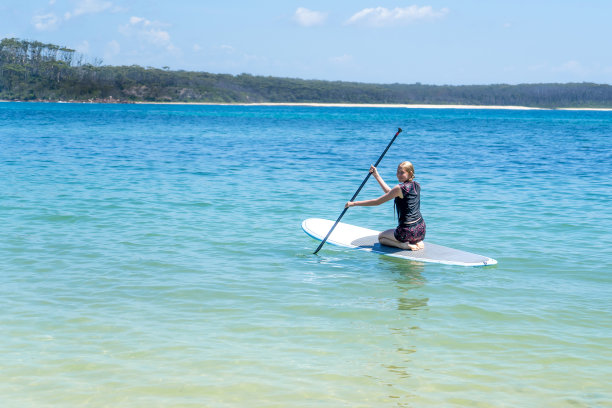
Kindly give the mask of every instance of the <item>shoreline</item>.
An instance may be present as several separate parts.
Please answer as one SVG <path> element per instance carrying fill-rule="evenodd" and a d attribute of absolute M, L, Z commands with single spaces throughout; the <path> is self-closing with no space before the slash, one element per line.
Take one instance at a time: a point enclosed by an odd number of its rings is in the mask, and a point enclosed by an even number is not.
<path fill-rule="evenodd" d="M 294 106 L 317 107 L 343 107 L 356 108 L 360 107 L 369 108 L 396 108 L 419 109 L 469 109 L 508 110 L 556 110 L 579 111 L 612 111 L 612 108 L 546 108 L 508 105 L 463 105 L 441 104 L 369 104 L 347 103 L 328 103 L 306 102 L 295 103 L 287 102 L 239 103 L 221 103 L 199 102 L 153 102 L 139 101 L 137 102 L 130 102 L 136 104 L 151 104 L 174 105 L 190 105 L 245 106 Z"/>
<path fill-rule="evenodd" d="M 463 105 L 441 104 L 374 104 L 352 103 L 337 103 L 303 102 L 296 103 L 288 102 L 272 102 L 250 103 L 192 102 L 159 102 L 137 101 L 120 101 L 112 100 L 74 101 L 20 101 L 0 100 L 0 103 L 18 102 L 21 103 L 52 103 L 97 104 L 130 104 L 153 105 L 182 105 L 205 106 L 268 106 L 273 107 L 277 106 L 314 107 L 335 107 L 358 108 L 395 108 L 418 109 L 462 109 L 485 110 L 552 110 L 575 111 L 612 111 L 612 108 L 547 108 L 520 106 L 488 105 Z"/>
<path fill-rule="evenodd" d="M 452 105 L 442 104 L 438 105 L 428 104 L 371 104 L 349 103 L 332 103 L 302 102 L 298 103 L 284 102 L 277 103 L 273 102 L 253 103 L 219 103 L 193 102 L 133 102 L 136 104 L 157 104 L 180 105 L 210 105 L 233 106 L 280 106 L 313 107 L 335 107 L 358 108 L 391 108 L 436 109 L 497 109 L 520 110 L 549 110 L 545 108 L 513 106 L 465 105 Z"/>

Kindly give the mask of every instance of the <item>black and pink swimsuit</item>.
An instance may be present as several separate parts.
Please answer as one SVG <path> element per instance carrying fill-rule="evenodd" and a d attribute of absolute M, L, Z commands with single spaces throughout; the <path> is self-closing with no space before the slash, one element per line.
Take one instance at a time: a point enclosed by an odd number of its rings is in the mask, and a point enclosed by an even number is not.
<path fill-rule="evenodd" d="M 398 217 L 398 225 L 394 233 L 395 238 L 401 242 L 407 242 L 415 244 L 424 239 L 426 232 L 426 224 L 420 212 L 420 185 L 414 181 L 399 184 L 403 194 L 403 198 L 395 197 L 395 206 Z"/>

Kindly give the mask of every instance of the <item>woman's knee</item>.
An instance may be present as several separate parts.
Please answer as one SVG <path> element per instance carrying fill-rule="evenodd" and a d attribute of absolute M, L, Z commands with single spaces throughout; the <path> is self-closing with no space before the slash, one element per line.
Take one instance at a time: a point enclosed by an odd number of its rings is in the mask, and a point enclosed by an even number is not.
<path fill-rule="evenodd" d="M 388 229 L 390 230 L 386 230 L 379 233 L 378 237 L 379 241 L 382 239 L 396 240 L 395 239 L 394 232 L 394 229 Z"/>

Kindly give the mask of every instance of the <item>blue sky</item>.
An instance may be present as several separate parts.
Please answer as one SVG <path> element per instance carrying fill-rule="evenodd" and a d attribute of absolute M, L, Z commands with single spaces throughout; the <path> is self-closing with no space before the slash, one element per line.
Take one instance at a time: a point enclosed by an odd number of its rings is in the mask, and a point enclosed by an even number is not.
<path fill-rule="evenodd" d="M 13 37 L 56 44 L 75 49 L 90 59 L 101 58 L 105 65 L 137 65 L 233 74 L 248 73 L 256 75 L 379 83 L 469 84 L 558 82 L 591 82 L 612 84 L 612 1 L 533 0 L 529 1 L 441 0 L 406 1 L 396 0 L 328 0 L 314 1 L 268 0 L 248 1 L 172 0 L 0 0 L 0 38 Z"/>

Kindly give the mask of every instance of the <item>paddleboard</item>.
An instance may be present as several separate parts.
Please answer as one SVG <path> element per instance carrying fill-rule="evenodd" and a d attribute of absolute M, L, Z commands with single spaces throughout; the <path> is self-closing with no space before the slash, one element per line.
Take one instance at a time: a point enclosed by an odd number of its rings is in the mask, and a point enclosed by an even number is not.
<path fill-rule="evenodd" d="M 431 243 L 426 241 L 424 250 L 413 251 L 381 245 L 378 241 L 378 231 L 340 222 L 336 227 L 326 242 L 335 245 L 343 247 L 362 250 L 393 257 L 415 261 L 465 266 L 485 266 L 498 264 L 496 260 L 488 257 Z M 302 221 L 302 229 L 309 235 L 317 240 L 322 241 L 332 227 L 335 221 L 317 218 L 310 218 Z"/>

